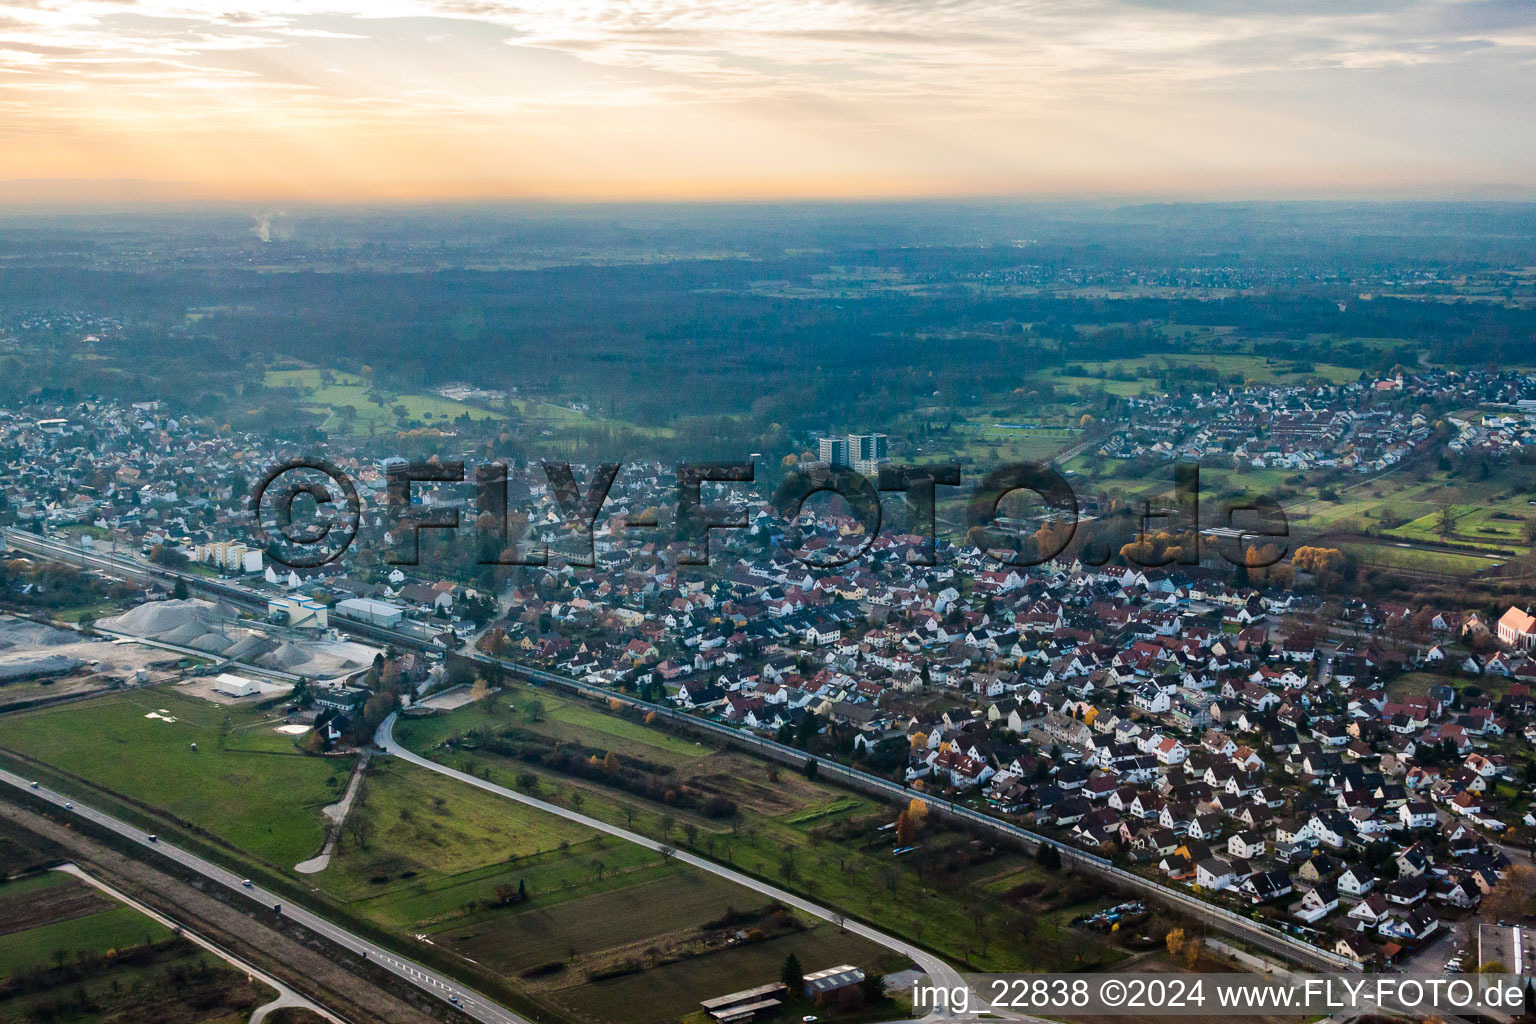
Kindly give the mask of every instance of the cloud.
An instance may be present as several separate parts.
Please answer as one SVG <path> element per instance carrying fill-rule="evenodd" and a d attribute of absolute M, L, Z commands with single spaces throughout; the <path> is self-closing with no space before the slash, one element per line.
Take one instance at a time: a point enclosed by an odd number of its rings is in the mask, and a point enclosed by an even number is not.
<path fill-rule="evenodd" d="M 921 164 L 920 179 L 1007 182 L 1075 160 L 1096 172 L 1131 159 L 1193 175 L 1310 159 L 1320 175 L 1381 161 L 1402 161 L 1442 173 L 1452 139 L 1465 173 L 1536 182 L 1535 157 L 1507 128 L 1536 114 L 1528 80 L 1536 52 L 1536 5 L 1526 0 L 567 0 L 252 0 L 236 9 L 183 0 L 0 0 L 0 100 L 15 133 L 105 138 L 129 124 L 151 136 L 132 145 L 134 157 L 152 163 L 156 122 L 167 132 L 250 132 L 333 175 L 383 136 L 441 140 L 487 163 L 537 164 L 531 145 L 600 162 L 600 134 L 641 159 L 640 132 L 658 149 L 731 170 L 755 152 L 790 154 L 825 173 L 845 166 L 870 175 Z M 745 149 L 737 160 L 710 147 L 726 133 Z"/>

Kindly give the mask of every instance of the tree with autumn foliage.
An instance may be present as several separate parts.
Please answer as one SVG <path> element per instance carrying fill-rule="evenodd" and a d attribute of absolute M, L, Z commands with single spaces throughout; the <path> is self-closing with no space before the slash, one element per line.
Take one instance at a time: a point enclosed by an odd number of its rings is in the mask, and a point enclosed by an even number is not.
<path fill-rule="evenodd" d="M 927 819 L 928 807 L 924 801 L 918 798 L 912 798 L 904 809 L 899 813 L 896 824 L 897 839 L 900 846 L 911 846 Z"/>
<path fill-rule="evenodd" d="M 1536 868 L 1524 861 L 1512 864 L 1491 891 L 1485 896 L 1481 908 L 1484 919 L 1503 920 L 1519 920 L 1536 906 Z"/>

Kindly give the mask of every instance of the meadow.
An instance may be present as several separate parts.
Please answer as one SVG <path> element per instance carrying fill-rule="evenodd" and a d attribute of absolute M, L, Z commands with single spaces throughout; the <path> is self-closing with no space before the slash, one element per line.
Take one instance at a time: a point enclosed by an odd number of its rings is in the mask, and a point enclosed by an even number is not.
<path fill-rule="evenodd" d="M 276 995 L 171 933 L 166 927 L 64 873 L 45 873 L 7 882 L 0 893 L 0 1021 L 154 1021 L 158 1024 L 239 1024 L 249 1020 L 253 1009 Z"/>
<path fill-rule="evenodd" d="M 501 414 L 431 394 L 395 393 L 355 374 L 308 368 L 268 370 L 263 380 L 267 387 L 296 389 L 307 410 L 329 414 L 320 427 L 331 432 L 370 435 L 421 426 L 450 423 L 466 415 L 473 421 L 503 419 Z"/>
<path fill-rule="evenodd" d="M 1161 353 L 1126 359 L 1069 361 L 1068 367 L 1051 369 L 1038 375 L 1038 381 L 1080 394 L 1100 389 L 1121 397 L 1159 393 L 1158 372 L 1166 369 L 1177 370 L 1192 367 L 1213 371 L 1221 377 L 1223 387 L 1230 381 L 1255 384 L 1299 384 L 1315 378 L 1338 384 L 1358 379 L 1360 370 L 1320 362 L 1301 369 L 1294 361 L 1240 353 L 1185 353 Z"/>
<path fill-rule="evenodd" d="M 21 773 L 40 774 L 32 768 L 37 761 L 58 770 L 58 787 L 88 800 L 104 794 L 136 816 L 166 817 L 215 836 L 283 871 L 317 853 L 325 837 L 320 808 L 338 799 L 351 766 L 351 757 L 317 758 L 296 750 L 292 737 L 276 733 L 270 715 L 251 709 L 220 706 L 178 693 L 170 686 L 106 695 L 89 701 L 9 715 L 0 720 L 0 754 L 21 755 Z"/>
<path fill-rule="evenodd" d="M 584 701 L 526 687 L 512 687 L 501 699 L 432 718 L 403 721 L 396 738 L 416 751 L 511 787 L 578 808 L 581 812 L 694 851 L 861 918 L 978 970 L 1047 970 L 1071 964 L 1112 964 L 1125 954 L 1067 923 L 1073 916 L 1110 899 L 1100 886 L 1083 887 L 1048 872 L 1020 852 L 929 822 L 917 852 L 899 859 L 893 855 L 893 808 L 727 748 L 715 748 L 616 715 Z M 651 766 L 678 796 L 674 802 L 653 800 L 597 780 L 575 777 L 476 747 L 475 737 L 510 730 L 543 734 L 564 744 L 606 750 Z M 723 821 L 684 805 L 693 794 L 722 797 L 736 804 L 740 814 Z M 504 708 L 509 701 L 521 706 L 536 698 L 546 713 L 536 722 Z"/>
<path fill-rule="evenodd" d="M 406 764 L 383 759 L 371 766 L 353 814 L 363 813 L 374 824 L 361 835 L 347 830 L 330 869 L 309 879 L 353 913 L 402 933 L 416 935 L 582 1020 L 621 1023 L 672 1020 L 695 1009 L 702 998 L 773 979 L 789 951 L 808 964 L 827 966 L 847 961 L 890 970 L 905 965 L 879 946 L 840 932 L 831 924 L 791 913 L 751 942 L 726 942 L 719 922 L 742 912 L 762 912 L 766 898 L 699 870 L 668 861 L 643 848 Z"/>

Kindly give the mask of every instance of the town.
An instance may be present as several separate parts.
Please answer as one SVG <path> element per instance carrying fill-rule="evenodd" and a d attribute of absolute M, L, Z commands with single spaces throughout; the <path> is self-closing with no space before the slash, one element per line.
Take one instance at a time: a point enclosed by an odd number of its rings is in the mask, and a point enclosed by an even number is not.
<path fill-rule="evenodd" d="M 347 220 L 309 241 L 133 236 L 209 265 L 195 280 L 153 255 L 135 271 L 90 246 L 49 255 L 59 291 L 0 313 L 0 859 L 15 882 L 0 897 L 42 949 L 81 896 L 43 885 L 64 870 L 145 897 L 168 931 L 124 937 L 94 915 L 63 964 L 18 953 L 39 993 L 74 984 L 76 948 L 102 960 L 72 1007 L 144 1005 L 128 981 L 141 963 L 197 964 L 188 931 L 234 957 L 201 975 L 210 1006 L 284 1006 L 371 1024 L 470 1018 L 491 1024 L 780 1024 L 798 1017 L 857 1024 L 923 1014 L 923 992 L 965 992 L 969 975 L 1245 973 L 1523 974 L 1535 950 L 1536 687 L 1536 372 L 1516 358 L 1529 313 L 1524 278 L 1491 295 L 1487 272 L 1441 257 L 1460 302 L 1439 302 L 1415 271 L 1335 269 L 1355 292 L 1322 302 L 1279 240 L 1254 269 L 1201 268 L 1105 294 L 1124 252 L 1058 241 L 921 250 L 583 264 L 476 270 L 444 291 L 412 247 L 362 240 Z M 374 336 L 450 295 L 461 308 L 431 345 L 385 344 Z M 609 310 L 599 343 L 567 317 L 513 325 L 498 302 L 530 315 L 548 295 Z M 259 260 L 339 267 L 319 274 L 245 270 Z M 753 307 L 720 345 L 701 322 Z M 870 334 L 851 325 L 875 308 L 894 317 Z M 39 999 L 18 979 L 0 1009 Z M 782 329 L 789 308 L 821 339 Z M 494 244 L 474 241 L 475 260 L 498 267 Z M 1403 295 L 1360 300 L 1390 278 Z M 567 342 L 506 342 L 513 329 Z M 375 281 L 357 253 L 393 269 Z M 1401 223 L 1436 231 L 1432 212 Z M 563 346 L 594 358 L 547 360 Z"/>
<path fill-rule="evenodd" d="M 625 524 L 669 501 L 672 486 L 658 463 L 623 468 L 600 516 L 574 523 L 537 470 L 508 476 L 510 519 L 553 552 L 546 566 L 472 565 L 463 546 L 421 530 L 422 567 L 391 566 L 365 543 L 333 564 L 303 572 L 270 562 L 250 538 L 243 486 L 282 452 L 254 435 L 218 435 L 153 403 L 85 402 L 5 413 L 0 444 L 13 454 L 5 505 L 18 528 L 64 538 L 81 552 L 220 578 L 266 601 L 267 617 L 298 636 L 333 637 L 350 622 L 401 631 L 446 656 L 413 682 L 413 701 L 465 684 L 455 652 L 474 651 L 652 702 L 855 766 L 947 803 L 963 803 L 1360 963 L 1403 962 L 1488 900 L 1510 900 L 1536 839 L 1528 749 L 1536 734 L 1536 620 L 1525 609 L 1401 603 L 1328 594 L 1348 558 L 1336 550 L 1299 546 L 1288 585 L 1240 585 L 1210 566 L 1087 565 L 1075 558 L 1020 570 L 963 538 L 939 538 L 937 567 L 922 564 L 922 536 L 888 531 L 868 540 L 867 564 L 820 572 L 773 542 L 781 526 L 770 503 L 734 484 L 721 493 L 743 528 L 715 536 L 720 556 L 708 568 L 677 565 L 686 537 L 662 543 Z M 1359 446 L 1368 422 L 1395 436 L 1372 461 L 1377 469 L 1432 442 L 1425 418 L 1316 413 L 1352 391 L 1308 388 L 1258 405 L 1251 394 L 1195 406 L 1274 415 L 1260 433 L 1306 466 L 1329 459 L 1307 443 Z M 1530 377 L 1389 378 L 1362 394 L 1519 403 Z M 332 455 L 359 482 L 365 535 L 400 531 L 387 494 L 405 460 L 371 458 L 360 448 Z M 1129 451 L 1116 446 L 1149 432 L 1156 401 L 1129 403 L 1132 426 L 1107 433 L 1101 450 L 1122 457 L 1214 455 L 1219 435 L 1192 427 L 1194 440 Z M 419 486 L 414 508 L 466 510 L 464 535 L 476 552 L 505 538 L 507 521 L 489 523 L 463 487 Z M 812 551 L 859 531 L 853 516 L 805 508 L 799 517 L 820 533 Z M 326 734 L 343 741 L 368 689 L 342 684 Z M 558 557 L 566 535 L 588 531 L 598 564 L 584 569 Z M 35 556 L 13 531 L 12 584 L 25 601 Z M 1261 464 L 1268 450 L 1236 446 L 1229 454 Z M 1348 424 L 1342 435 L 1298 423 Z M 1255 425 L 1233 424 L 1226 437 L 1255 433 Z M 883 451 L 864 465 L 875 472 L 890 459 Z M 1464 436 L 1441 434 L 1452 451 Z"/>

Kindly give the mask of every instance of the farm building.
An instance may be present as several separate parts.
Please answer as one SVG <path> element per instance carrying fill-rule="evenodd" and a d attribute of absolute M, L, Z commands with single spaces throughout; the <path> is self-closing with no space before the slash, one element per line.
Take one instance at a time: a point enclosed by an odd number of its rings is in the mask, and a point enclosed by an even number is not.
<path fill-rule="evenodd" d="M 861 991 L 860 987 L 865 977 L 864 972 L 859 968 L 846 964 L 829 968 L 804 976 L 804 997 L 819 1004 L 824 1003 L 835 1004 L 841 1003 L 847 993 Z"/>
<path fill-rule="evenodd" d="M 768 984 L 703 1001 L 701 1005 L 714 1021 L 724 1024 L 746 1024 L 758 1013 L 778 1009 L 787 990 L 782 982 Z"/>

